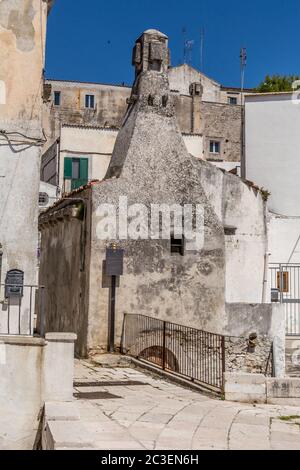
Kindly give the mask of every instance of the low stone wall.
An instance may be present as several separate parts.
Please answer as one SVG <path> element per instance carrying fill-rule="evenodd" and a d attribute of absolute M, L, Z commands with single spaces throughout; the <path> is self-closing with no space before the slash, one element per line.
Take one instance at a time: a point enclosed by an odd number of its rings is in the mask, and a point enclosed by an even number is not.
<path fill-rule="evenodd" d="M 226 365 L 226 372 L 242 372 L 256 374 L 272 375 L 273 356 L 272 349 L 273 344 L 270 338 L 263 336 L 259 336 L 255 342 L 255 347 L 251 348 L 249 344 L 249 338 L 226 337 L 225 342 L 225 353 L 226 357 L 225 361 Z"/>
<path fill-rule="evenodd" d="M 40 338 L 17 336 L 6 336 L 0 337 L 0 446 L 1 450 L 29 450 L 33 449 L 40 422 L 40 413 L 46 400 L 68 401 L 72 400 L 73 386 L 74 342 L 77 336 L 70 334 L 48 334 L 45 339 Z"/>
<path fill-rule="evenodd" d="M 288 403 L 293 400 L 296 400 L 300 402 L 300 379 L 292 378 L 279 379 L 275 378 L 268 378 L 261 374 L 248 374 L 224 373 L 225 391 L 225 400 L 244 403 L 262 403 L 275 404 L 284 402 Z"/>
<path fill-rule="evenodd" d="M 285 377 L 285 312 L 283 304 L 235 304 L 227 303 L 226 307 L 227 325 L 225 331 L 226 336 L 232 336 L 248 338 L 250 334 L 255 333 L 259 340 L 257 350 L 257 365 L 253 364 L 253 371 L 259 371 L 260 355 L 267 356 L 263 350 L 268 348 L 268 344 L 267 337 L 273 344 L 273 355 L 274 373 L 276 377 Z M 246 367 L 245 372 L 249 366 L 245 363 Z"/>

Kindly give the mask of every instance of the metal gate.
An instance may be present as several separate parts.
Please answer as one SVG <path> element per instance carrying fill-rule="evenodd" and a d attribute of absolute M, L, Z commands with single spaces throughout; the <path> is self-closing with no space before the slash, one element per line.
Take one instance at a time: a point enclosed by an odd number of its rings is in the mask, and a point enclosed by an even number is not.
<path fill-rule="evenodd" d="M 286 317 L 286 334 L 289 336 L 296 336 L 300 335 L 300 264 L 270 264 L 270 270 L 271 284 L 272 302 L 276 302 L 284 304 Z"/>
<path fill-rule="evenodd" d="M 211 391 L 222 393 L 224 388 L 223 375 L 225 371 L 225 337 L 215 334 L 141 315 L 129 314 L 125 315 L 122 346 L 122 353 L 135 357 L 142 361 L 148 362 L 174 375 L 180 376 L 200 384 Z"/>

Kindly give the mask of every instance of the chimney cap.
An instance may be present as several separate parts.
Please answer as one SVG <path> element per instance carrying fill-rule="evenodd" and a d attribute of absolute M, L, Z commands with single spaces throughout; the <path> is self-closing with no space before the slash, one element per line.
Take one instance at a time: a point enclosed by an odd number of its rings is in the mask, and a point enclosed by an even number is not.
<path fill-rule="evenodd" d="M 169 37 L 160 31 L 155 29 L 149 29 L 143 32 L 145 33 L 142 34 L 149 34 L 159 36 L 165 39 L 169 39 L 167 38 Z"/>

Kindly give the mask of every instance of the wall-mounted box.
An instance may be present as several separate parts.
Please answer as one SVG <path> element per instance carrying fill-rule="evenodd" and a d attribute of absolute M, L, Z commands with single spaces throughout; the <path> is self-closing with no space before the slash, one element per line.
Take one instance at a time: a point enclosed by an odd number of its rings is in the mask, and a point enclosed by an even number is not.
<path fill-rule="evenodd" d="M 8 298 L 15 297 L 19 298 L 23 297 L 24 285 L 24 272 L 19 270 L 12 270 L 8 272 L 7 273 L 5 281 L 5 296 L 6 300 Z"/>

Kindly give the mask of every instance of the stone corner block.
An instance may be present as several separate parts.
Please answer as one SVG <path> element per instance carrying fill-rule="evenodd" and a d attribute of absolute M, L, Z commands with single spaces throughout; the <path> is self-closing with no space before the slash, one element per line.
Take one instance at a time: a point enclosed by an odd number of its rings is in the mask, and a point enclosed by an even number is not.
<path fill-rule="evenodd" d="M 266 378 L 261 374 L 246 374 L 228 373 L 224 373 L 225 391 L 225 399 L 229 401 L 245 403 L 266 403 Z"/>
<path fill-rule="evenodd" d="M 93 449 L 93 437 L 79 421 L 74 422 L 66 421 L 51 421 L 46 424 L 46 426 L 44 431 L 45 435 L 45 439 L 43 441 L 47 448 L 42 450 L 72 449 L 82 449 L 86 448 Z"/>

